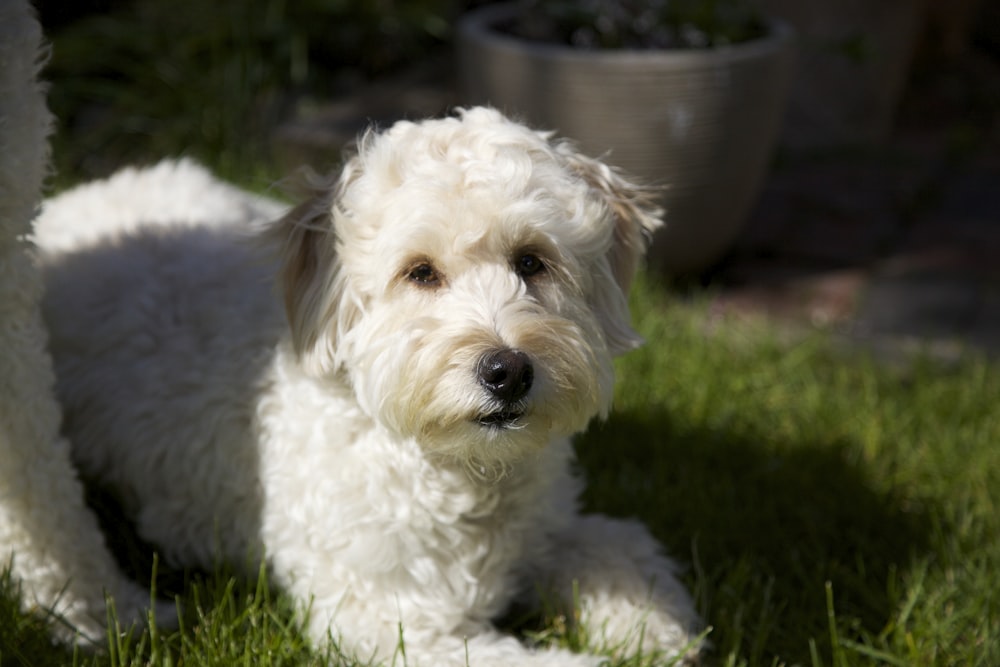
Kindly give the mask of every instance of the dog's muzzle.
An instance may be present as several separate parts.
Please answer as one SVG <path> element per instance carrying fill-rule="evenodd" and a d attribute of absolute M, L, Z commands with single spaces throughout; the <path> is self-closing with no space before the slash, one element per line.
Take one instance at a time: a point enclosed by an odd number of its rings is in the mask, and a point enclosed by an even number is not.
<path fill-rule="evenodd" d="M 510 349 L 501 349 L 484 355 L 480 360 L 477 371 L 479 383 L 496 399 L 499 409 L 481 416 L 478 421 L 481 425 L 501 428 L 510 428 L 524 413 L 523 399 L 531 389 L 534 379 L 534 370 L 528 355 L 521 351 Z"/>

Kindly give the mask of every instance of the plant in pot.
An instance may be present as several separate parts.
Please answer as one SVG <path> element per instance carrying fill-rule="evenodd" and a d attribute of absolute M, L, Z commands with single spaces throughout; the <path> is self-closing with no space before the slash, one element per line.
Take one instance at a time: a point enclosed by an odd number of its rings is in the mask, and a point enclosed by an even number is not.
<path fill-rule="evenodd" d="M 794 65 L 794 32 L 785 22 L 763 19 L 746 0 L 526 0 L 520 3 L 488 4 L 466 13 L 458 23 L 457 42 L 461 96 L 466 104 L 490 104 L 541 127 L 574 139 L 583 150 L 606 159 L 649 184 L 662 186 L 667 225 L 655 235 L 649 257 L 652 266 L 675 275 L 702 272 L 723 255 L 735 239 L 760 189 L 781 125 Z"/>

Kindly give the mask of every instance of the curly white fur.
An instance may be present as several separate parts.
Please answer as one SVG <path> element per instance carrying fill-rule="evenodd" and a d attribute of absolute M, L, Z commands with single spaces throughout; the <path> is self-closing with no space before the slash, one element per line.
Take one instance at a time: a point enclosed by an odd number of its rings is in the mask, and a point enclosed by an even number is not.
<path fill-rule="evenodd" d="M 44 311 L 52 331 L 59 385 L 79 466 L 116 488 L 142 533 L 174 563 L 211 565 L 220 555 L 238 564 L 249 555 L 266 559 L 274 580 L 309 608 L 308 632 L 317 643 L 333 636 L 344 650 L 391 661 L 402 637 L 409 665 L 591 665 L 597 657 L 526 647 L 490 624 L 513 603 L 545 591 L 566 606 L 572 604 L 576 585 L 591 636 L 625 650 L 686 651 L 698 625 L 691 601 L 648 532 L 638 524 L 578 513 L 569 437 L 610 408 L 614 356 L 640 342 L 628 324 L 627 291 L 648 236 L 661 222 L 646 193 L 603 165 L 487 109 L 471 109 L 454 118 L 397 124 L 383 133 L 369 133 L 337 179 L 271 227 L 262 224 L 274 207 L 216 182 L 191 163 L 168 163 L 83 187 L 47 203 L 36 230 L 48 270 Z"/>
<path fill-rule="evenodd" d="M 42 286 L 29 237 L 48 163 L 48 135 L 52 121 L 45 104 L 44 88 L 36 78 L 45 58 L 40 28 L 27 1 L 0 0 L 0 568 L 11 564 L 14 578 L 20 586 L 25 606 L 62 619 L 54 628 L 60 637 L 99 640 L 104 636 L 105 593 L 114 597 L 121 620 L 142 619 L 150 596 L 123 577 L 105 546 L 94 516 L 85 508 L 82 489 L 70 460 L 70 445 L 59 436 L 60 412 L 53 389 L 55 380 L 40 311 Z"/>

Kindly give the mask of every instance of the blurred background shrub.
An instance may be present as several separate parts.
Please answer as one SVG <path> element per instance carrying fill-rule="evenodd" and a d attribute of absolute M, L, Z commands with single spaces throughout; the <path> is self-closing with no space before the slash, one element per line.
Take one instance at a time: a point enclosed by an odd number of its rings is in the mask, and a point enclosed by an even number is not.
<path fill-rule="evenodd" d="M 38 9 L 54 49 L 46 77 L 53 82 L 49 104 L 59 120 L 55 157 L 58 173 L 98 177 L 123 162 L 153 160 L 182 151 L 229 172 L 266 157 L 267 133 L 299 90 L 318 95 L 334 95 L 430 53 L 446 44 L 462 0 L 93 0 L 73 3 L 41 0 Z"/>

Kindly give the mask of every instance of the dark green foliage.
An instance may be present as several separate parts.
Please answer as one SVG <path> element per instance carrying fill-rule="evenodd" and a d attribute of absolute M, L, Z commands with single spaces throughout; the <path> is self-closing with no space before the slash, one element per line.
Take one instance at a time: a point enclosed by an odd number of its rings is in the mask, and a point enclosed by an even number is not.
<path fill-rule="evenodd" d="M 389 71 L 441 45 L 447 37 L 451 19 L 456 11 L 454 0 L 308 0 L 300 3 L 281 0 L 221 0 L 213 3 L 200 0 L 137 0 L 116 6 L 112 11 L 83 18 L 52 31 L 53 56 L 46 75 L 53 83 L 49 102 L 61 125 L 54 156 L 62 173 L 101 175 L 125 162 L 157 160 L 181 151 L 213 163 L 223 162 L 226 171 L 245 178 L 245 163 L 265 160 L 270 132 L 297 90 L 334 94 L 344 86 Z"/>

